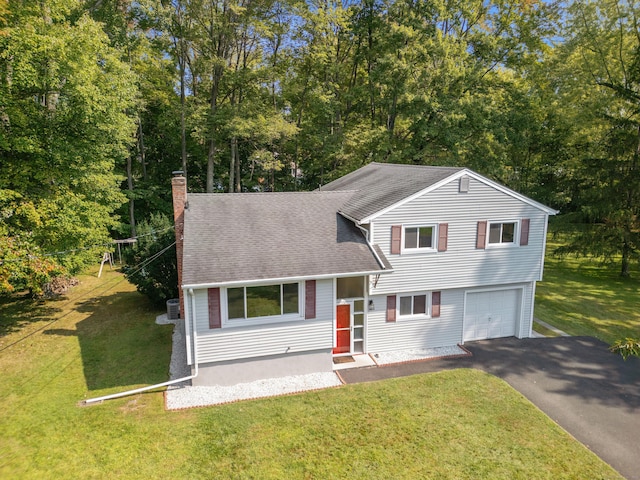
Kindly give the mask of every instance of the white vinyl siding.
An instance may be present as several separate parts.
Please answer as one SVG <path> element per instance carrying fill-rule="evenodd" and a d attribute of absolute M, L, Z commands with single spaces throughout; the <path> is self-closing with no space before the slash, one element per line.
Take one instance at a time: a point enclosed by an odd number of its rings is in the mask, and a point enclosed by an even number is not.
<path fill-rule="evenodd" d="M 421 316 L 410 318 L 398 317 L 396 322 L 386 322 L 386 296 L 379 296 L 369 297 L 373 302 L 374 310 L 369 312 L 367 316 L 367 351 L 371 353 L 410 349 L 421 349 L 455 345 L 461 342 L 462 334 L 462 324 L 464 291 L 460 290 L 441 291 L 441 308 L 440 317 L 432 318 Z"/>
<path fill-rule="evenodd" d="M 332 348 L 332 319 L 321 320 L 315 319 L 279 324 L 270 324 L 262 328 L 253 328 L 217 329 L 198 334 L 198 361 L 202 363 L 276 355 L 290 353 L 304 352 Z"/>
<path fill-rule="evenodd" d="M 394 270 L 390 275 L 381 275 L 376 287 L 371 289 L 371 295 L 394 294 L 411 291 L 430 291 L 442 289 L 480 287 L 495 284 L 506 284 L 536 281 L 540 279 L 542 264 L 547 215 L 539 209 L 474 179 L 470 179 L 469 193 L 459 193 L 458 181 L 452 181 L 435 190 L 397 207 L 375 219 L 372 226 L 374 243 L 378 244 L 392 265 Z M 448 223 L 448 246 L 446 251 L 427 254 L 395 255 L 390 254 L 391 227 L 395 225 L 410 225 L 431 224 L 440 221 Z M 476 249 L 478 221 L 505 220 L 530 218 L 529 241 L 527 246 L 520 246 L 518 241 L 510 248 Z"/>
<path fill-rule="evenodd" d="M 536 285 L 534 282 L 524 285 L 524 289 L 522 294 L 523 298 L 522 307 L 522 314 L 519 327 L 516 332 L 516 336 L 519 338 L 527 338 L 531 336 L 533 323 L 535 290 Z"/>
<path fill-rule="evenodd" d="M 453 289 L 441 291 L 441 316 L 434 318 L 427 318 L 403 319 L 399 317 L 397 322 L 386 322 L 386 296 L 377 296 L 369 297 L 373 302 L 374 311 L 369 311 L 367 318 L 367 352 L 372 353 L 409 349 L 421 349 L 455 345 L 463 342 L 463 330 L 465 293 L 474 289 Z M 515 336 L 521 338 L 530 337 L 533 305 L 534 283 L 504 286 L 496 285 L 495 289 L 518 289 L 522 296 L 520 317 L 516 324 Z"/>
<path fill-rule="evenodd" d="M 278 323 L 230 328 L 209 329 L 207 289 L 196 290 L 195 295 L 198 345 L 198 363 L 205 363 L 282 354 L 312 351 L 333 348 L 333 280 L 316 280 L 316 318 L 312 320 L 286 321 Z M 184 299 L 190 301 L 190 296 Z M 188 341 L 193 341 L 190 337 Z"/>

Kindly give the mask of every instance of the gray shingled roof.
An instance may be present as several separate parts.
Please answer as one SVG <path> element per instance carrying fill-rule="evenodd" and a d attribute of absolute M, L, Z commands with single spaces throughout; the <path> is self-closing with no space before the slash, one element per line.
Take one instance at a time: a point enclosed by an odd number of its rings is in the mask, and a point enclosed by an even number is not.
<path fill-rule="evenodd" d="M 279 278 L 328 275 L 341 275 L 359 272 L 374 272 L 383 270 L 368 245 L 361 231 L 337 212 L 352 196 L 354 192 L 316 192 L 290 193 L 207 194 L 189 194 L 185 216 L 183 271 L 183 285 L 206 284 Z"/>
<path fill-rule="evenodd" d="M 462 168 L 406 165 L 402 164 L 385 164 L 373 162 L 320 188 L 320 191 L 358 191 L 341 207 L 340 212 L 355 220 L 360 221 L 464 169 Z"/>

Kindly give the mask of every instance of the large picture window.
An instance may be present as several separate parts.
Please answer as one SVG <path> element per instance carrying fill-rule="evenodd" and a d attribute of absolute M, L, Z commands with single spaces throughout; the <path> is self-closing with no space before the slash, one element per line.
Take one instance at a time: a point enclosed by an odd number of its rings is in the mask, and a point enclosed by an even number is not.
<path fill-rule="evenodd" d="M 299 283 L 229 288 L 227 290 L 227 311 L 229 320 L 248 319 L 262 317 L 280 316 L 290 314 L 298 314 L 300 310 L 299 301 Z"/>
<path fill-rule="evenodd" d="M 507 244 L 515 244 L 516 240 L 516 228 L 517 222 L 496 222 L 494 223 L 490 223 L 489 228 L 489 238 L 488 242 L 490 245 Z"/>

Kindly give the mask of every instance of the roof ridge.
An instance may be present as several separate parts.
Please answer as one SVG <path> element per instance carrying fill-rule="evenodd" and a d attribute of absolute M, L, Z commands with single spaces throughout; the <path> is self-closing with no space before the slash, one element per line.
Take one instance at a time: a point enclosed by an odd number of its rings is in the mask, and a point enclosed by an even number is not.
<path fill-rule="evenodd" d="M 405 168 L 409 167 L 416 168 L 444 169 L 455 170 L 462 170 L 467 167 L 448 166 L 436 165 L 420 165 L 410 164 L 392 163 L 376 162 L 372 162 L 367 165 L 377 165 L 395 167 L 401 167 Z"/>
<path fill-rule="evenodd" d="M 217 192 L 213 193 L 197 192 L 189 192 L 187 196 L 238 196 L 236 197 L 245 196 L 264 196 L 268 195 L 271 196 L 294 195 L 311 195 L 309 194 L 317 195 L 321 194 L 324 195 L 335 194 L 339 195 L 351 192 L 355 192 L 358 190 L 311 190 L 309 191 L 300 191 L 278 192 Z"/>

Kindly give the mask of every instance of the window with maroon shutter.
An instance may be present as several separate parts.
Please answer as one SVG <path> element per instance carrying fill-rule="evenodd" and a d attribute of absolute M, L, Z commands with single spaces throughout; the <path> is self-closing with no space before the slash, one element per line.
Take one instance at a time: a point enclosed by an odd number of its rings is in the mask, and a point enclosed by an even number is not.
<path fill-rule="evenodd" d="M 316 319 L 316 280 L 307 280 L 305 283 L 305 319 Z"/>
<path fill-rule="evenodd" d="M 391 226 L 391 254 L 401 254 L 401 246 L 402 226 Z"/>
<path fill-rule="evenodd" d="M 496 222 L 488 222 L 487 231 L 487 247 L 500 246 L 513 246 L 517 244 L 517 221 L 507 221 L 503 222 L 500 221 Z"/>
<path fill-rule="evenodd" d="M 476 249 L 484 249 L 486 244 L 487 221 L 480 221 L 477 225 L 477 236 Z"/>
<path fill-rule="evenodd" d="M 208 288 L 208 302 L 209 324 L 209 328 L 212 329 L 221 328 L 221 315 L 220 288 Z"/>
<path fill-rule="evenodd" d="M 521 221 L 520 246 L 524 246 L 528 245 L 529 237 L 530 219 L 522 219 Z"/>
<path fill-rule="evenodd" d="M 437 291 L 439 292 L 432 292 L 432 302 L 431 317 L 435 318 L 440 316 L 441 293 L 441 292 Z"/>
<path fill-rule="evenodd" d="M 438 244 L 437 249 L 440 253 L 447 250 L 448 236 L 448 223 L 440 223 L 438 229 Z"/>
<path fill-rule="evenodd" d="M 396 297 L 397 296 L 393 295 L 391 296 L 387 296 L 387 304 L 386 321 L 389 322 L 395 322 L 396 320 Z"/>

